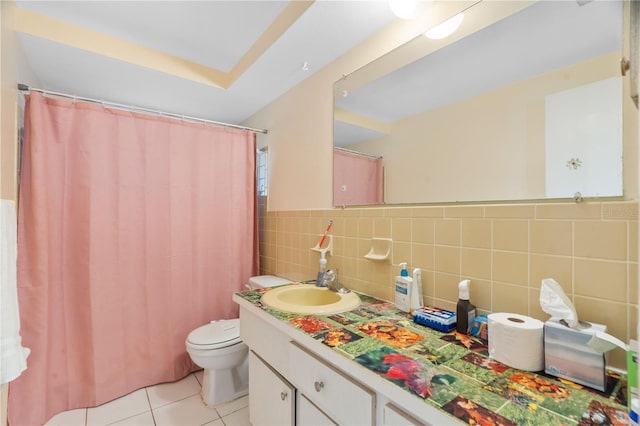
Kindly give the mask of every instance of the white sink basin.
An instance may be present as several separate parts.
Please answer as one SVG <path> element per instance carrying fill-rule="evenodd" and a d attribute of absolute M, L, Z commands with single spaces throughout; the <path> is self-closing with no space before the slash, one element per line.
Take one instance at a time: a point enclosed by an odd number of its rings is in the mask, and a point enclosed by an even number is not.
<path fill-rule="evenodd" d="M 287 312 L 305 314 L 329 315 L 350 310 L 358 307 L 360 303 L 360 299 L 357 294 L 351 292 L 344 294 L 338 293 L 322 287 L 316 287 L 311 284 L 294 284 L 274 288 L 265 293 L 260 299 L 263 304 L 272 308 Z"/>

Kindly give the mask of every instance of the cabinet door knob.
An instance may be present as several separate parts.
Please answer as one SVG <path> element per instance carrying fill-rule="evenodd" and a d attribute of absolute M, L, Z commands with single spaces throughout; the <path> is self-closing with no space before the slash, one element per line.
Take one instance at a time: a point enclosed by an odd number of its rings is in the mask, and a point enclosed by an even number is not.
<path fill-rule="evenodd" d="M 315 390 L 318 392 L 319 392 L 323 389 L 324 385 L 323 381 L 315 381 L 314 386 Z"/>
<path fill-rule="evenodd" d="M 282 391 L 280 395 L 281 399 L 282 400 L 284 401 L 287 397 L 288 396 L 287 392 L 283 391 Z"/>

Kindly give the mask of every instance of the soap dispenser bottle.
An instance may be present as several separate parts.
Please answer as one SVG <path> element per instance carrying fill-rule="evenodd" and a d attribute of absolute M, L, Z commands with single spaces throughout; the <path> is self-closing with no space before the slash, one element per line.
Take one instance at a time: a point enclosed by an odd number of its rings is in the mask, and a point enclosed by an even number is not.
<path fill-rule="evenodd" d="M 395 277 L 395 303 L 397 308 L 405 312 L 410 312 L 412 278 L 408 276 L 407 264 L 407 262 L 400 263 L 401 271 L 400 275 Z"/>
<path fill-rule="evenodd" d="M 467 334 L 469 333 L 476 315 L 476 308 L 469 300 L 469 288 L 470 280 L 463 280 L 458 284 L 459 292 L 459 298 L 456 309 L 456 329 L 458 333 Z"/>
<path fill-rule="evenodd" d="M 325 276 L 327 265 L 326 253 L 327 249 L 320 249 L 321 259 L 320 257 L 319 266 L 319 270 L 317 274 L 316 285 L 317 286 L 321 286 Z"/>

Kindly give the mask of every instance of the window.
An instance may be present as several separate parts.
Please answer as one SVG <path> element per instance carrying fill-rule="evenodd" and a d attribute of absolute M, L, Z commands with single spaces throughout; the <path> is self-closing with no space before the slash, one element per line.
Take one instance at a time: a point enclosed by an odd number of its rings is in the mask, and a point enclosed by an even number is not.
<path fill-rule="evenodd" d="M 268 147 L 265 147 L 258 150 L 256 154 L 256 170 L 257 188 L 257 192 L 258 196 L 268 196 Z"/>

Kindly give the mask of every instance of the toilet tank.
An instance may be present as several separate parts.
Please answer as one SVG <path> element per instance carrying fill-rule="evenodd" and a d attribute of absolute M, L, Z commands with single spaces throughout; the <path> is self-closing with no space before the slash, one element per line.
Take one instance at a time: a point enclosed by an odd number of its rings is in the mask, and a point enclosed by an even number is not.
<path fill-rule="evenodd" d="M 249 278 L 249 283 L 247 284 L 247 288 L 252 289 L 264 288 L 277 286 L 292 283 L 290 280 L 283 278 L 271 275 L 261 275 Z"/>

